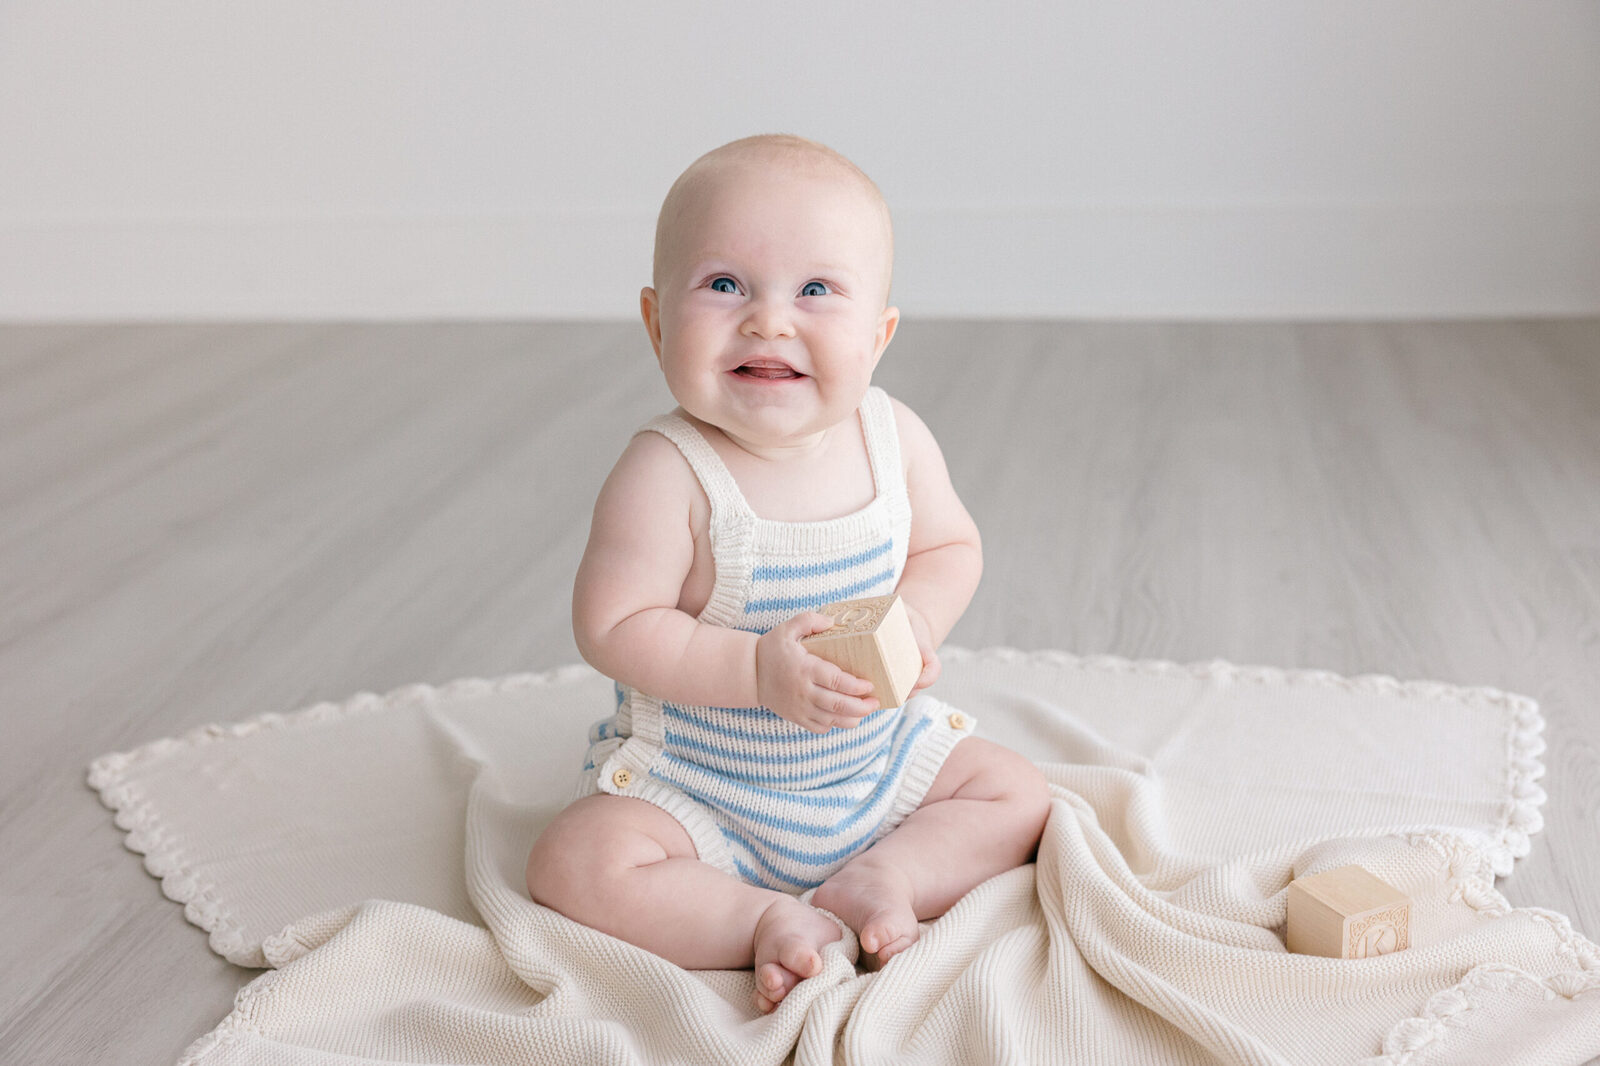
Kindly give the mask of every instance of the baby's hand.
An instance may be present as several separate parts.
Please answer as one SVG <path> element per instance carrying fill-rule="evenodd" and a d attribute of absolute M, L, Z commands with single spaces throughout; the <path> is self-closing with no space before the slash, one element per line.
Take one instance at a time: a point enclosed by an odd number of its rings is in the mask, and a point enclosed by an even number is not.
<path fill-rule="evenodd" d="M 834 619 L 815 611 L 799 614 L 760 636 L 756 648 L 756 679 L 758 696 L 762 704 L 783 718 L 821 735 L 833 727 L 851 728 L 880 707 L 869 683 L 810 653 L 800 639 L 833 627 Z"/>
<path fill-rule="evenodd" d="M 942 675 L 942 665 L 933 642 L 929 625 L 921 614 L 907 602 L 903 601 L 916 640 L 923 664 L 923 670 L 911 691 L 916 692 L 931 686 Z"/>

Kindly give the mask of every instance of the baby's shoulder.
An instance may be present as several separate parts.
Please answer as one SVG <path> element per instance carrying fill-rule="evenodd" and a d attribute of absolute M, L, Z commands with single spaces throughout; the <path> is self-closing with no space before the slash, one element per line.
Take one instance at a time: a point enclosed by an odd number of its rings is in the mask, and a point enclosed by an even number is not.
<path fill-rule="evenodd" d="M 911 424 L 918 425 L 922 424 L 920 417 L 906 404 L 896 397 L 884 392 L 884 397 L 887 401 L 893 414 L 897 428 L 903 432 L 906 425 Z"/>
<path fill-rule="evenodd" d="M 906 404 L 894 397 L 886 394 L 893 412 L 896 432 L 901 452 L 902 464 L 908 470 L 920 461 L 924 461 L 941 456 L 937 442 L 925 422 Z"/>
<path fill-rule="evenodd" d="M 631 438 L 614 465 L 601 492 L 602 510 L 620 507 L 660 519 L 688 512 L 691 522 L 709 509 L 705 494 L 686 458 L 672 441 L 660 433 L 640 430 Z"/>
<path fill-rule="evenodd" d="M 671 439 L 661 433 L 642 428 L 633 435 L 616 462 L 612 474 L 613 479 L 642 480 L 686 487 L 698 484 L 690 465 L 680 449 Z"/>

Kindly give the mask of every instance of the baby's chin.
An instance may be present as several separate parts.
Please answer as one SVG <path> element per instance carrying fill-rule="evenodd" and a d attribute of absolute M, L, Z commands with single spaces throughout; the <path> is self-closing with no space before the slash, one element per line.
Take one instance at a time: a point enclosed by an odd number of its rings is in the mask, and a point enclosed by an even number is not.
<path fill-rule="evenodd" d="M 718 407 L 677 398 L 685 411 L 699 421 L 714 427 L 746 450 L 759 451 L 789 449 L 812 442 L 834 427 L 854 417 L 867 392 L 863 387 L 859 396 L 838 398 L 824 405 L 813 398 L 808 403 L 756 402 Z"/>

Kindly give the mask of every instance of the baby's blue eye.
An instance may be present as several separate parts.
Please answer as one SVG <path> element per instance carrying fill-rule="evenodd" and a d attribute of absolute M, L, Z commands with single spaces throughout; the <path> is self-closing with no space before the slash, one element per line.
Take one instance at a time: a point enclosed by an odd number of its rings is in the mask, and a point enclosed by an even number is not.
<path fill-rule="evenodd" d="M 738 293 L 738 288 L 737 283 L 730 278 L 726 277 L 719 277 L 712 280 L 709 287 L 714 291 L 725 293 Z"/>
<path fill-rule="evenodd" d="M 804 286 L 801 292 L 801 296 L 817 296 L 826 295 L 829 291 L 825 283 L 817 281 L 810 281 Z"/>

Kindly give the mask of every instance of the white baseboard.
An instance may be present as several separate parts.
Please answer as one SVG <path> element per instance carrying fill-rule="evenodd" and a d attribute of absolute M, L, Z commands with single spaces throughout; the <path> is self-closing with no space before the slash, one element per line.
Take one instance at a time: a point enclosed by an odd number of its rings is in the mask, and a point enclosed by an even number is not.
<path fill-rule="evenodd" d="M 1551 203 L 1032 207 L 989 210 L 912 206 L 895 209 L 898 251 L 894 299 L 907 316 L 1219 319 L 1477 318 L 1600 314 L 1600 200 Z M 570 211 L 497 218 L 349 218 L 264 220 L 0 220 L 0 318 L 11 320 L 358 319 L 620 319 L 633 317 L 650 268 L 653 212 Z"/>

